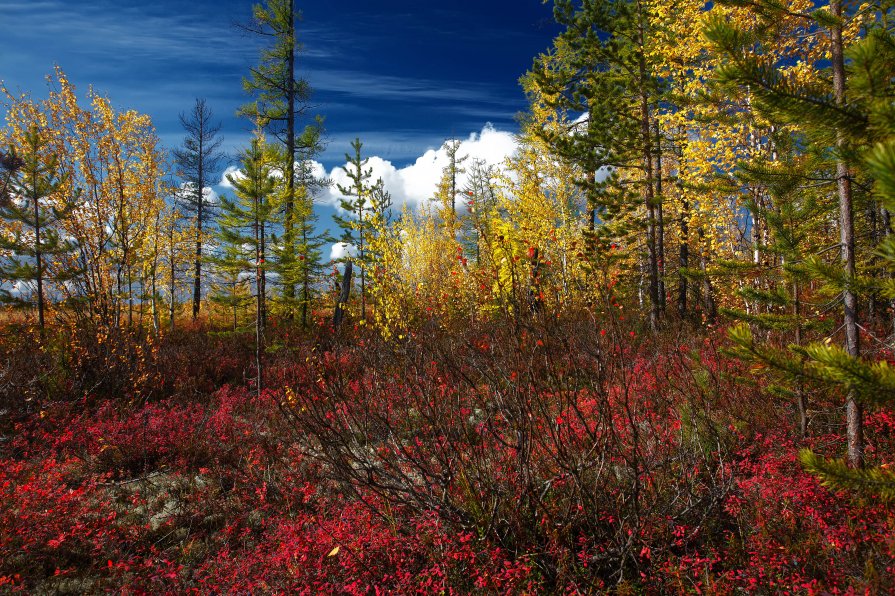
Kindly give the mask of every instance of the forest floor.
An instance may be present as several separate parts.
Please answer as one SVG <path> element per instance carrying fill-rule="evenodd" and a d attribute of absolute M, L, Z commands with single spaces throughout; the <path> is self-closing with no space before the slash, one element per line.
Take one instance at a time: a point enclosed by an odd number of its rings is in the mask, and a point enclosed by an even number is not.
<path fill-rule="evenodd" d="M 895 590 L 895 508 L 874 498 L 831 492 L 798 465 L 801 447 L 836 456 L 843 450 L 840 396 L 814 396 L 810 437 L 798 438 L 794 407 L 768 390 L 764 374 L 724 355 L 722 333 L 670 332 L 654 338 L 616 327 L 586 331 L 570 323 L 509 329 L 487 328 L 449 333 L 435 326 L 387 343 L 364 330 L 317 338 L 271 330 L 262 396 L 255 395 L 251 338 L 185 330 L 151 341 L 144 337 L 107 337 L 100 343 L 73 338 L 41 349 L 8 333 L 5 349 L 0 426 L 0 593 L 445 593 L 880 593 Z M 868 457 L 878 464 L 895 451 L 895 416 L 875 411 L 867 419 Z"/>

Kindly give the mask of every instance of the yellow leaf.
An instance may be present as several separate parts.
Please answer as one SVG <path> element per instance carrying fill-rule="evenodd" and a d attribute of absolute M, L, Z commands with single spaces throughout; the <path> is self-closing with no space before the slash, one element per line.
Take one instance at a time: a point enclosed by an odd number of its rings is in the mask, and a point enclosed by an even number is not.
<path fill-rule="evenodd" d="M 335 556 L 339 553 L 340 549 L 340 547 L 339 546 L 335 546 L 327 555 L 327 557 L 331 557 Z"/>

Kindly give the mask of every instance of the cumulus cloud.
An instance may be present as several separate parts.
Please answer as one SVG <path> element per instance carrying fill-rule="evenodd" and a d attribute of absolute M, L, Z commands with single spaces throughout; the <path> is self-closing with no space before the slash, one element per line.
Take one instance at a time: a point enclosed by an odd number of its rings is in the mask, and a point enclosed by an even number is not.
<path fill-rule="evenodd" d="M 393 163 L 378 156 L 371 156 L 366 166 L 372 170 L 371 182 L 382 177 L 386 189 L 390 192 L 396 208 L 406 203 L 414 207 L 431 198 L 434 194 L 443 170 L 449 163 L 447 152 L 443 146 L 436 149 L 429 149 L 411 164 L 398 169 Z M 517 150 L 517 142 L 515 136 L 510 132 L 498 130 L 488 123 L 481 131 L 472 133 L 466 139 L 460 139 L 461 144 L 457 154 L 459 158 L 470 157 L 463 165 L 467 170 L 473 159 L 480 159 L 491 165 L 499 165 Z M 338 208 L 342 197 L 337 185 L 350 186 L 346 165 L 332 169 L 327 176 L 333 181 L 333 185 L 321 193 L 317 199 L 318 203 Z M 466 181 L 466 173 L 458 178 L 458 186 L 462 186 Z M 320 172 L 325 171 L 320 164 L 315 164 L 315 169 Z"/>
<path fill-rule="evenodd" d="M 407 166 L 397 168 L 391 161 L 376 155 L 368 156 L 367 168 L 372 171 L 370 183 L 382 178 L 386 190 L 391 193 L 394 208 L 400 209 L 404 203 L 414 208 L 432 198 L 435 193 L 444 168 L 449 164 L 449 156 L 443 146 L 426 151 Z M 518 143 L 513 133 L 496 129 L 489 122 L 480 131 L 471 133 L 465 138 L 461 138 L 457 157 L 469 157 L 462 165 L 469 171 L 473 160 L 481 160 L 491 166 L 499 166 L 517 151 Z M 350 187 L 351 183 L 347 170 L 348 165 L 334 167 L 328 173 L 321 163 L 314 161 L 311 165 L 311 174 L 318 179 L 328 179 L 333 183 L 320 190 L 315 199 L 317 204 L 333 207 L 340 211 L 340 201 L 343 197 L 337 186 Z M 357 248 L 348 243 L 336 242 L 330 248 L 330 260 L 334 261 L 349 255 L 356 256 Z M 237 166 L 233 165 L 224 170 L 218 188 L 232 191 L 233 186 L 226 176 L 240 177 L 242 173 Z M 466 183 L 468 174 L 460 174 L 457 184 L 460 188 Z"/>
<path fill-rule="evenodd" d="M 356 247 L 348 243 L 338 242 L 331 246 L 330 255 L 330 261 L 335 261 L 349 255 L 356 256 L 357 252 Z"/>

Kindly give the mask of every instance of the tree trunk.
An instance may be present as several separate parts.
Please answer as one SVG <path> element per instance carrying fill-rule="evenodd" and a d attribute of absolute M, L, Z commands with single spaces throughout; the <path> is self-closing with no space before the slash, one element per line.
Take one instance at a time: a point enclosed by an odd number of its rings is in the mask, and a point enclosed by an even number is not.
<path fill-rule="evenodd" d="M 304 254 L 305 258 L 302 262 L 302 299 L 301 316 L 302 328 L 308 328 L 308 315 L 310 296 L 310 273 L 309 269 L 310 265 L 308 258 L 309 254 Z M 302 242 L 306 253 L 308 252 L 307 223 L 303 226 L 302 233 Z"/>
<path fill-rule="evenodd" d="M 197 179 L 198 184 L 197 195 L 197 221 L 196 242 L 195 265 L 193 296 L 193 309 L 192 316 L 194 321 L 198 318 L 200 310 L 201 296 L 201 267 L 202 245 L 202 227 L 204 212 L 204 157 L 203 153 L 204 137 L 204 121 L 201 126 L 198 140 L 199 144 L 198 174 Z"/>
<path fill-rule="evenodd" d="M 850 356 L 856 358 L 860 357 L 860 348 L 857 315 L 857 298 L 853 285 L 856 272 L 852 190 L 849 170 L 844 160 L 840 157 L 836 164 L 836 174 L 840 213 L 840 236 L 842 251 L 841 258 L 845 270 L 846 284 L 843 294 L 845 338 L 845 349 Z M 863 467 L 864 459 L 863 420 L 863 409 L 856 399 L 853 391 L 849 391 L 846 400 L 848 454 L 847 459 L 849 465 L 855 468 Z M 833 79 L 833 94 L 837 105 L 845 106 L 845 69 L 841 26 L 837 25 L 831 29 L 831 60 Z M 831 0 L 830 7 L 832 14 L 838 19 L 842 18 L 842 5 L 840 0 Z M 841 150 L 845 145 L 845 136 L 839 131 L 837 137 L 837 147 Z"/>
<path fill-rule="evenodd" d="M 679 316 L 682 320 L 686 318 L 687 312 L 687 307 L 688 279 L 686 271 L 689 266 L 689 246 L 688 242 L 689 228 L 689 204 L 687 200 L 683 198 L 681 212 L 679 222 L 680 240 L 679 253 L 679 275 L 678 300 L 677 307 Z"/>
<path fill-rule="evenodd" d="M 647 235 L 646 242 L 648 253 L 649 300 L 649 319 L 650 327 L 654 332 L 658 330 L 661 307 L 659 292 L 659 265 L 654 187 L 653 151 L 652 144 L 652 133 L 650 124 L 649 99 L 646 87 L 647 71 L 644 53 L 645 43 L 645 35 L 642 22 L 644 16 L 641 12 L 638 27 L 638 41 L 640 52 L 638 60 L 640 95 L 640 119 L 644 176 L 644 204 L 646 209 L 647 225 Z"/>
<path fill-rule="evenodd" d="M 658 120 L 654 120 L 656 136 L 656 144 L 655 151 L 656 157 L 655 176 L 657 208 L 657 223 L 658 229 L 657 240 L 658 244 L 657 248 L 658 254 L 658 274 L 659 296 L 661 308 L 664 311 L 667 305 L 667 299 L 665 283 L 665 245 L 664 222 L 663 196 L 662 177 L 662 156 L 661 135 Z"/>
<path fill-rule="evenodd" d="M 345 264 L 341 287 L 337 288 L 339 292 L 338 300 L 334 312 L 333 325 L 337 328 L 340 326 L 344 317 L 344 307 L 347 303 L 349 299 L 352 279 L 352 263 L 349 259 Z"/>
<path fill-rule="evenodd" d="M 265 310 L 264 299 L 265 295 L 263 263 L 263 249 L 262 245 L 263 229 L 260 219 L 261 197 L 255 197 L 255 220 L 254 224 L 256 259 L 256 308 L 255 329 L 256 341 L 255 350 L 256 372 L 256 395 L 260 399 L 261 395 L 263 378 L 261 357 L 263 333 L 265 322 Z"/>
<path fill-rule="evenodd" d="M 363 198 L 359 197 L 360 202 L 359 219 L 360 224 L 359 233 L 359 265 L 361 284 L 362 320 L 366 320 L 366 305 L 365 282 L 365 265 L 364 244 L 364 228 L 363 217 L 364 211 L 363 207 L 364 205 Z"/>
<path fill-rule="evenodd" d="M 36 281 L 37 287 L 37 300 L 39 329 L 42 336 L 45 328 L 44 311 L 43 270 L 43 257 L 41 247 L 41 233 L 38 191 L 36 176 L 36 171 L 32 176 L 34 195 L 35 240 Z"/>
<path fill-rule="evenodd" d="M 175 265 L 176 253 L 174 243 L 174 225 L 172 221 L 169 233 L 169 246 L 170 250 L 169 257 L 170 274 L 169 281 L 170 305 L 169 312 L 170 319 L 169 324 L 170 331 L 173 332 L 175 328 L 175 294 L 176 290 L 175 277 Z"/>
<path fill-rule="evenodd" d="M 296 149 L 295 142 L 295 13 L 294 0 L 289 1 L 288 43 L 289 47 L 287 59 L 287 108 L 286 155 L 287 159 L 285 175 L 286 179 L 286 197 L 284 213 L 284 239 L 287 261 L 295 258 L 294 218 L 295 176 L 294 170 Z M 295 297 L 295 287 L 293 279 L 287 279 L 283 289 L 284 294 L 288 302 Z"/>

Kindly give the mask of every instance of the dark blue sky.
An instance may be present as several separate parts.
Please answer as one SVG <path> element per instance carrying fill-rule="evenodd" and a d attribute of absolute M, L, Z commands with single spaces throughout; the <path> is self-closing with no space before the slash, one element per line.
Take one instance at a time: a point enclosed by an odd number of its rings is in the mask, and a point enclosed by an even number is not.
<path fill-rule="evenodd" d="M 557 29 L 551 18 L 551 7 L 538 0 L 456 0 L 447 4 L 405 0 L 328 2 L 309 0 L 298 3 L 304 15 L 299 34 L 305 45 L 299 68 L 315 90 L 314 109 L 325 117 L 330 146 L 320 160 L 329 168 L 344 162 L 342 157 L 355 135 L 364 140 L 366 152 L 392 161 L 397 166 L 406 165 L 450 136 L 464 137 L 491 122 L 498 130 L 516 130 L 514 115 L 526 106 L 517 82 L 536 54 L 546 49 Z M 248 124 L 233 116 L 237 106 L 246 101 L 240 81 L 257 60 L 259 40 L 242 35 L 232 24 L 250 19 L 252 0 L 139 1 L 83 0 L 0 0 L 0 78 L 13 90 L 29 91 L 39 97 L 46 93 L 44 78 L 58 62 L 82 95 L 91 86 L 110 97 L 118 108 L 132 108 L 151 115 L 165 146 L 178 145 L 182 137 L 177 114 L 189 109 L 195 97 L 205 97 L 223 124 L 228 150 L 234 152 L 248 139 Z"/>

